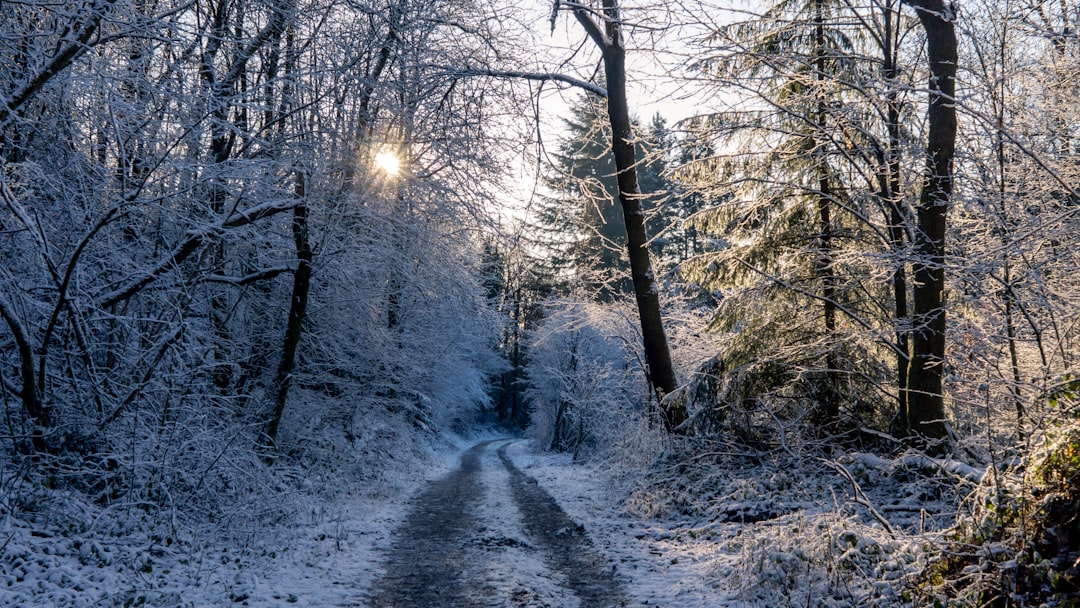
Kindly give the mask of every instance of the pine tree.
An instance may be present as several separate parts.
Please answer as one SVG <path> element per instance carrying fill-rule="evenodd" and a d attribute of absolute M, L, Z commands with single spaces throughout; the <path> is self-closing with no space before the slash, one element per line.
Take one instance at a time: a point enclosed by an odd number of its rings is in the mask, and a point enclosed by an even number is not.
<path fill-rule="evenodd" d="M 542 197 L 532 227 L 534 246 L 545 254 L 549 268 L 555 276 L 562 277 L 564 290 L 581 289 L 585 295 L 605 302 L 633 292 L 626 251 L 626 229 L 617 195 L 616 169 L 610 151 L 610 126 L 603 100 L 581 96 L 572 107 L 570 117 L 564 120 L 566 132 L 553 156 L 554 163 L 544 180 L 544 185 L 552 194 Z M 676 205 L 672 204 L 671 183 L 667 175 L 668 161 L 674 143 L 663 116 L 656 114 L 647 130 L 634 123 L 638 139 L 636 146 L 641 161 L 638 171 L 649 236 L 662 235 L 651 242 L 650 250 L 659 260 L 671 246 L 669 229 L 676 218 Z"/>
<path fill-rule="evenodd" d="M 698 214 L 697 228 L 711 234 L 719 247 L 686 265 L 687 275 L 707 288 L 734 294 L 743 289 L 772 303 L 769 307 L 740 306 L 739 298 L 728 298 L 718 317 L 718 327 L 749 327 L 773 337 L 763 342 L 743 331 L 747 343 L 733 346 L 734 366 L 764 359 L 777 364 L 756 390 L 792 392 L 817 404 L 815 417 L 818 422 L 832 422 L 858 415 L 861 423 L 883 426 L 896 411 L 905 409 L 909 371 L 908 248 L 915 223 L 912 205 L 917 194 L 903 174 L 917 172 L 922 161 L 904 152 L 914 150 L 910 94 L 913 68 L 902 69 L 897 59 L 902 22 L 897 1 L 887 0 L 864 9 L 828 0 L 781 0 L 766 8 L 759 18 L 718 28 L 701 43 L 706 50 L 696 66 L 721 87 L 739 89 L 745 101 L 730 111 L 699 117 L 700 130 L 724 153 L 683 169 L 716 203 L 712 209 Z M 853 396 L 895 385 L 899 408 L 889 411 L 871 407 Z"/>

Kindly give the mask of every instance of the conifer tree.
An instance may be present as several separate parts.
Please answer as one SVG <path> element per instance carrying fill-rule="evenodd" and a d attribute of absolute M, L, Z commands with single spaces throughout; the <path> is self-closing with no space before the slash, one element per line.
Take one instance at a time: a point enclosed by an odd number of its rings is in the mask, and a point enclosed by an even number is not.
<path fill-rule="evenodd" d="M 552 158 L 553 165 L 545 176 L 544 184 L 551 194 L 542 197 L 532 226 L 534 243 L 547 257 L 554 274 L 570 280 L 588 296 L 607 301 L 633 292 L 626 252 L 626 229 L 618 196 L 615 164 L 610 152 L 610 126 L 603 100 L 582 96 L 577 99 L 564 123 L 566 132 Z M 667 161 L 673 143 L 663 117 L 656 114 L 647 130 L 635 123 L 638 154 L 642 160 L 639 169 L 643 208 L 646 214 L 648 235 L 664 234 L 674 218 L 670 182 L 666 175 Z M 667 239 L 653 239 L 649 249 L 660 259 Z"/>
<path fill-rule="evenodd" d="M 714 40 L 729 40 L 742 51 L 703 61 L 698 67 L 750 89 L 759 102 L 702 120 L 713 137 L 735 151 L 726 161 L 698 175 L 705 190 L 729 200 L 701 216 L 699 226 L 727 240 L 722 248 L 685 266 L 688 276 L 706 286 L 721 289 L 751 289 L 774 303 L 768 310 L 722 308 L 723 323 L 750 324 L 757 329 L 745 354 L 753 360 L 756 348 L 767 348 L 783 359 L 778 366 L 768 366 L 764 386 L 780 387 L 797 380 L 806 394 L 819 404 L 815 417 L 821 422 L 838 420 L 845 373 L 845 331 L 838 310 L 845 298 L 844 248 L 858 247 L 859 221 L 843 211 L 857 206 L 847 182 L 849 156 L 840 146 L 852 144 L 852 114 L 847 106 L 852 100 L 843 83 L 855 79 L 861 67 L 851 31 L 838 24 L 837 9 L 828 0 L 782 1 L 767 9 L 763 18 L 719 29 Z M 801 310 L 816 310 L 811 318 L 797 313 Z M 773 337 L 758 343 L 763 332 Z"/>

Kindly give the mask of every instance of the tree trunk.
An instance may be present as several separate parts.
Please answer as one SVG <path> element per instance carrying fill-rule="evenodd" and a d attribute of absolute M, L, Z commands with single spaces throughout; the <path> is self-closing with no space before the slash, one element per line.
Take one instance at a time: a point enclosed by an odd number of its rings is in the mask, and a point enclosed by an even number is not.
<path fill-rule="evenodd" d="M 296 193 L 299 203 L 294 209 L 292 226 L 297 258 L 297 266 L 295 272 L 290 307 L 281 358 L 272 388 L 274 396 L 274 407 L 266 432 L 267 438 L 271 447 L 276 445 L 280 422 L 283 415 L 295 363 L 298 346 L 305 320 L 310 289 L 311 269 L 313 254 L 309 241 L 308 233 L 305 181 L 302 173 L 297 173 Z"/>
<path fill-rule="evenodd" d="M 15 343 L 19 358 L 19 373 L 22 385 L 18 397 L 22 402 L 24 410 L 35 427 L 31 432 L 31 441 L 33 449 L 39 453 L 47 450 L 44 434 L 52 425 L 49 408 L 43 403 L 35 377 L 35 365 L 33 349 L 27 331 L 13 308 L 4 300 L 0 298 L 0 315 L 7 324 Z"/>
<path fill-rule="evenodd" d="M 897 393 L 897 411 L 901 419 L 906 419 L 910 360 L 910 323 L 908 307 L 908 293 L 905 261 L 899 257 L 909 237 L 907 227 L 913 224 L 904 206 L 901 185 L 900 150 L 901 142 L 899 93 L 896 83 L 899 71 L 897 62 L 898 30 L 899 13 L 894 11 L 894 5 L 890 2 L 883 10 L 884 29 L 882 39 L 882 75 L 887 84 L 886 101 L 886 116 L 887 146 L 882 155 L 879 194 L 882 206 L 888 218 L 888 237 L 891 250 L 898 258 L 890 281 L 894 298 L 894 313 Z"/>
<path fill-rule="evenodd" d="M 814 82 L 815 86 L 817 131 L 814 146 L 818 181 L 817 204 L 819 227 L 819 247 L 816 270 L 822 282 L 822 298 L 826 345 L 825 367 L 826 383 L 824 410 L 824 422 L 826 426 L 833 426 L 839 419 L 840 391 L 840 377 L 834 342 L 837 326 L 837 308 L 836 299 L 838 282 L 835 272 L 832 232 L 831 206 L 832 190 L 825 151 L 828 144 L 826 133 L 828 112 L 825 88 L 825 72 L 827 67 L 824 4 L 823 0 L 815 0 Z"/>
<path fill-rule="evenodd" d="M 906 419 L 907 431 L 927 439 L 938 440 L 938 450 L 944 447 L 940 441 L 947 437 L 942 389 L 943 385 L 945 345 L 946 338 L 944 244 L 953 183 L 952 167 L 957 129 L 957 119 L 954 98 L 958 52 L 952 10 L 941 0 L 905 0 L 915 9 L 927 35 L 927 52 L 930 71 L 928 120 L 927 171 L 919 201 L 914 242 L 916 257 L 913 267 L 913 345 Z"/>
<path fill-rule="evenodd" d="M 603 0 L 604 31 L 600 30 L 589 11 L 579 7 L 573 8 L 575 16 L 602 52 L 606 78 L 608 114 L 612 129 L 612 148 L 618 179 L 619 196 L 625 224 L 632 281 L 641 325 L 649 381 L 662 405 L 665 428 L 672 432 L 687 420 L 688 416 L 685 406 L 679 402 L 663 404 L 662 397 L 675 391 L 677 384 L 660 309 L 658 285 L 651 266 L 645 222 L 636 170 L 637 160 L 626 92 L 625 50 L 616 0 Z"/>

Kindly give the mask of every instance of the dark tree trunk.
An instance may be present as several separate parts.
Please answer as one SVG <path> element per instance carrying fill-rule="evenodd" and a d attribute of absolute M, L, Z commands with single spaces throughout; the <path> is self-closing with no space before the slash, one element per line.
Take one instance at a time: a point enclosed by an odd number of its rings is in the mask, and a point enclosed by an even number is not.
<path fill-rule="evenodd" d="M 905 0 L 917 13 L 927 35 L 928 62 L 930 68 L 926 175 L 917 210 L 917 227 L 914 238 L 916 258 L 913 264 L 913 345 L 906 422 L 907 432 L 929 439 L 944 440 L 947 436 L 942 389 L 946 338 L 944 244 L 953 183 L 952 168 L 957 130 L 957 120 L 954 97 L 958 53 L 952 11 L 942 0 Z"/>
<path fill-rule="evenodd" d="M 883 7 L 882 74 L 887 86 L 886 99 L 886 121 L 887 143 L 882 153 L 878 196 L 888 221 L 888 237 L 891 250 L 897 257 L 894 270 L 890 280 L 894 299 L 894 312 L 897 395 L 897 411 L 901 418 L 906 417 L 910 360 L 910 328 L 906 263 L 900 256 L 909 238 L 908 227 L 912 225 L 912 219 L 904 206 L 901 184 L 900 149 L 901 142 L 899 93 L 896 82 L 898 76 L 897 49 L 899 13 L 894 11 L 894 4 Z"/>
<path fill-rule="evenodd" d="M 35 364 L 33 350 L 28 334 L 15 312 L 5 301 L 0 300 L 0 315 L 7 324 L 15 343 L 19 358 L 19 374 L 21 382 L 21 389 L 18 396 L 28 417 L 34 426 L 31 435 L 31 441 L 34 451 L 43 452 L 47 450 L 44 433 L 52 424 L 49 408 L 42 401 L 35 375 Z"/>
<path fill-rule="evenodd" d="M 274 398 L 274 407 L 266 432 L 270 446 L 276 445 L 280 422 L 283 415 L 296 359 L 296 355 L 305 320 L 310 288 L 311 270 L 313 255 L 308 236 L 307 211 L 305 200 L 305 181 L 302 173 L 297 173 L 296 193 L 299 203 L 294 209 L 292 228 L 297 258 L 297 266 L 295 272 L 287 324 L 281 358 L 272 387 Z"/>
<path fill-rule="evenodd" d="M 840 388 L 839 365 L 833 343 L 837 327 L 837 307 L 836 300 L 838 279 L 835 274 L 834 254 L 832 242 L 832 226 L 831 209 L 832 189 L 825 151 L 829 144 L 826 135 L 828 112 L 825 85 L 827 64 L 824 5 L 823 0 L 815 0 L 814 80 L 815 84 L 817 134 L 815 143 L 816 167 L 818 180 L 817 206 L 819 226 L 819 249 L 816 264 L 816 270 L 822 282 L 822 297 L 826 344 L 825 368 L 826 382 L 824 401 L 824 421 L 827 427 L 835 424 L 839 420 Z"/>
<path fill-rule="evenodd" d="M 293 9 L 286 0 L 278 0 L 270 3 L 272 14 L 270 20 L 255 36 L 243 43 L 244 34 L 237 24 L 243 21 L 243 14 L 233 17 L 234 36 L 229 37 L 230 15 L 233 5 L 226 0 L 218 0 L 200 62 L 199 73 L 209 104 L 210 126 L 210 155 L 214 162 L 208 188 L 208 200 L 211 212 L 217 217 L 228 216 L 227 203 L 230 197 L 227 181 L 221 172 L 225 164 L 233 158 L 237 135 L 246 136 L 249 127 L 246 107 L 236 105 L 247 88 L 249 62 L 267 47 L 278 48 Z M 210 312 L 215 340 L 215 365 L 212 371 L 213 383 L 223 391 L 233 385 L 233 355 L 230 351 L 231 335 L 228 325 L 231 314 L 231 308 L 227 294 L 221 289 L 211 287 Z M 227 257 L 226 245 L 219 237 L 209 248 L 211 271 L 216 274 L 224 274 Z M 228 70 L 219 74 L 218 57 L 221 50 L 231 51 Z M 234 110 L 235 120 L 230 120 L 230 110 Z M 244 10 L 242 4 L 237 10 Z"/>
<path fill-rule="evenodd" d="M 663 403 L 663 397 L 675 391 L 677 384 L 660 309 L 658 284 L 651 266 L 645 222 L 636 170 L 637 160 L 626 92 L 625 50 L 616 0 L 603 0 L 604 30 L 598 27 L 590 12 L 582 8 L 574 8 L 575 16 L 602 52 L 607 86 L 607 106 L 612 129 L 612 150 L 617 171 L 619 194 L 627 235 L 627 243 L 632 279 L 642 332 L 649 380 L 657 396 L 661 400 L 665 427 L 669 431 L 673 431 L 687 420 L 688 416 L 685 406 L 680 402 Z"/>

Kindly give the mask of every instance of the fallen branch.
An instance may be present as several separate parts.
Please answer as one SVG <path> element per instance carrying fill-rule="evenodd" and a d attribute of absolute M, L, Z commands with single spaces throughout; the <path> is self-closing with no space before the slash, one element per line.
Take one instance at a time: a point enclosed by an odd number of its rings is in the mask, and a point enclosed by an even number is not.
<path fill-rule="evenodd" d="M 896 539 L 896 532 L 886 518 L 872 505 L 860 486 L 847 469 L 839 464 L 829 460 L 821 459 L 821 461 L 832 468 L 843 477 L 852 485 L 853 491 L 853 501 L 857 504 L 865 507 L 872 516 L 882 525 L 892 538 Z"/>

